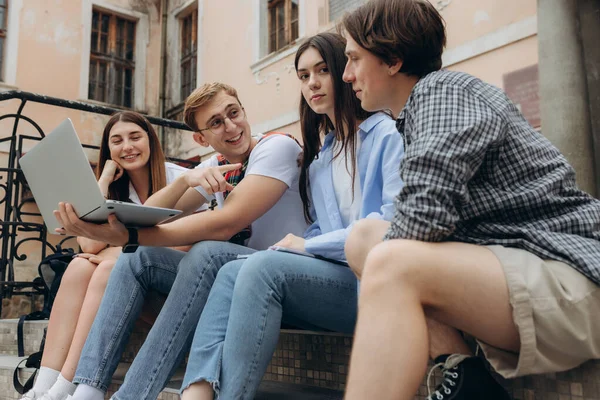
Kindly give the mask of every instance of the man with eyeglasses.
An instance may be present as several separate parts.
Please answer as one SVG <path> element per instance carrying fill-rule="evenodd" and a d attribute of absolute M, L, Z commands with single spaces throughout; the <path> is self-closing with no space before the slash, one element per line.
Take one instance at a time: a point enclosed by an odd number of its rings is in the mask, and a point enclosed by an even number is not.
<path fill-rule="evenodd" d="M 194 132 L 195 141 L 205 147 L 211 146 L 218 154 L 203 162 L 148 199 L 146 205 L 182 209 L 184 217 L 155 227 L 138 229 L 126 228 L 114 217 L 105 225 L 90 224 L 78 219 L 69 205 L 61 204 L 57 216 L 63 227 L 61 233 L 92 238 L 124 248 L 112 272 L 99 310 L 83 350 L 74 380 L 78 386 L 71 399 L 102 400 L 147 295 L 151 291 L 169 295 L 155 323 L 114 398 L 123 399 L 155 399 L 185 355 L 217 273 L 221 266 L 237 257 L 267 248 L 289 233 L 301 236 L 306 228 L 298 186 L 298 157 L 302 149 L 294 139 L 283 134 L 269 134 L 258 140 L 251 136 L 250 125 L 235 89 L 222 83 L 211 83 L 196 89 L 185 102 L 184 121 Z M 218 206 L 213 210 L 190 215 L 203 204 L 212 201 Z M 151 247 L 190 245 L 196 243 L 187 253 L 167 247 Z"/>

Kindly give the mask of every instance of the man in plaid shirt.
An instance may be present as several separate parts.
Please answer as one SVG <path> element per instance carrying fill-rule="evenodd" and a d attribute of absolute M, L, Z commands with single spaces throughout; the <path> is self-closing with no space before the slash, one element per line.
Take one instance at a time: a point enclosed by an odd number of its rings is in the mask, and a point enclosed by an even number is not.
<path fill-rule="evenodd" d="M 406 153 L 399 170 L 405 185 L 397 199 L 395 217 L 391 223 L 367 220 L 356 225 L 346 245 L 347 258 L 361 280 L 359 312 L 346 399 L 413 399 L 425 372 L 428 354 L 443 368 L 443 381 L 428 398 L 432 399 L 509 399 L 508 393 L 495 382 L 479 357 L 474 357 L 459 331 L 474 335 L 493 368 L 506 378 L 571 369 L 591 358 L 600 358 L 600 286 L 600 202 L 576 187 L 574 170 L 559 151 L 529 124 L 502 91 L 468 74 L 440 70 L 445 38 L 444 22 L 435 8 L 426 0 L 373 0 L 346 17 L 343 23 L 348 41 L 345 80 L 351 83 L 365 110 L 390 109 L 398 118 L 398 128 L 406 140 Z"/>

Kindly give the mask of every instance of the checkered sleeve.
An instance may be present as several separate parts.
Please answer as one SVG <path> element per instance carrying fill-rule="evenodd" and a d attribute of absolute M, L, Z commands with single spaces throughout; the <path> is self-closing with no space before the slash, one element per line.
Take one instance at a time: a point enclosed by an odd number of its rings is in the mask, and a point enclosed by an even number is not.
<path fill-rule="evenodd" d="M 457 208 L 468 201 L 467 185 L 476 173 L 483 161 L 489 148 L 499 143 L 504 130 L 501 118 L 485 101 L 471 93 L 467 88 L 447 84 L 437 83 L 427 90 L 411 99 L 412 105 L 406 107 L 405 137 L 407 145 L 404 159 L 401 166 L 401 176 L 406 184 L 395 200 L 395 214 L 384 240 L 400 238 L 432 242 L 442 241 L 453 233 L 458 217 Z"/>

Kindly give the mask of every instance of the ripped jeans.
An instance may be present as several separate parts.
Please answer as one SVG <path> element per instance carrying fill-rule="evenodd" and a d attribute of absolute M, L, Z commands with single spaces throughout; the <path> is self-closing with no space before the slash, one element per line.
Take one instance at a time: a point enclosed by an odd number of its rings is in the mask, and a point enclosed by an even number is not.
<path fill-rule="evenodd" d="M 224 400 L 234 400 L 253 399 L 278 342 L 282 321 L 303 329 L 353 333 L 357 314 L 357 279 L 349 268 L 317 259 L 276 251 L 262 251 L 253 254 L 246 260 L 237 260 L 227 263 L 218 273 L 195 333 L 183 384 L 182 391 L 195 382 L 206 381 L 212 384 L 218 398 Z"/>

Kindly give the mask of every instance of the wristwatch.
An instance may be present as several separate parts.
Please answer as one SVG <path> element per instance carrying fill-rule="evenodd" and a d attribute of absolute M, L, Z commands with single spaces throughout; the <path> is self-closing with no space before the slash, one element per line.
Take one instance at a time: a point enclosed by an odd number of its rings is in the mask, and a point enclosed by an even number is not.
<path fill-rule="evenodd" d="M 134 253 L 137 249 L 139 247 L 138 236 L 138 230 L 135 228 L 128 227 L 127 229 L 129 233 L 129 237 L 128 241 L 122 248 L 122 252 L 125 253 Z"/>

